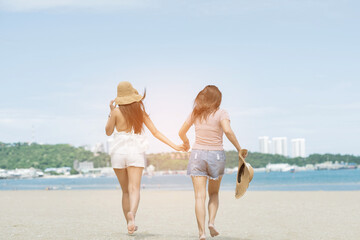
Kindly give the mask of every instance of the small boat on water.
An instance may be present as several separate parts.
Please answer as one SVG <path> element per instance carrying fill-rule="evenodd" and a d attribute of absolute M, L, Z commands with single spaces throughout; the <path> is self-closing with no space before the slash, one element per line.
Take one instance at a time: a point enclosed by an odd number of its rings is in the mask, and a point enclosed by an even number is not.
<path fill-rule="evenodd" d="M 282 163 L 274 164 L 268 163 L 266 167 L 266 172 L 295 172 L 295 166 L 291 165 L 290 165 L 287 163 Z"/>

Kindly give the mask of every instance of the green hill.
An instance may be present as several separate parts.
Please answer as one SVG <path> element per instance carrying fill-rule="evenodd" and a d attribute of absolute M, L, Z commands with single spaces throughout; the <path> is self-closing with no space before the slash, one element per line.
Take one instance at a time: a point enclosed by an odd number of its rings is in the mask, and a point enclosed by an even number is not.
<path fill-rule="evenodd" d="M 30 145 L 26 143 L 0 143 L 0 168 L 6 169 L 25 168 L 29 168 L 31 167 L 44 170 L 45 168 L 52 167 L 72 167 L 75 160 L 81 161 L 90 161 L 94 162 L 94 167 L 110 166 L 110 157 L 104 153 L 100 153 L 95 156 L 92 152 L 88 151 L 81 147 L 75 147 L 68 144 L 42 145 L 34 143 Z"/>
<path fill-rule="evenodd" d="M 90 161 L 94 162 L 94 167 L 103 167 L 110 166 L 110 156 L 104 153 L 98 153 L 94 155 L 92 152 L 88 151 L 81 147 L 76 147 L 66 144 L 47 145 L 20 143 L 0 143 L 0 168 L 7 169 L 24 168 L 28 168 L 32 167 L 44 170 L 49 167 L 72 167 L 75 160 L 82 161 Z M 336 161 L 360 164 L 360 156 L 333 154 L 313 154 L 306 158 L 290 158 L 279 155 L 265 154 L 254 152 L 250 152 L 246 160 L 254 167 L 264 167 L 269 163 L 284 163 L 295 164 L 299 166 L 303 166 L 307 164 L 312 164 L 321 163 L 327 161 Z M 171 152 L 173 153 L 167 153 L 147 154 L 147 165 L 153 164 L 157 170 L 182 170 L 186 169 L 190 153 Z M 226 167 L 232 168 L 238 166 L 238 156 L 236 151 L 226 151 Z"/>
<path fill-rule="evenodd" d="M 355 163 L 360 164 L 360 156 L 333 154 L 313 154 L 305 158 L 291 158 L 280 155 L 266 154 L 259 153 L 255 152 L 250 152 L 246 160 L 248 162 L 255 168 L 265 167 L 269 163 L 288 163 L 294 165 L 303 166 L 307 164 L 312 164 L 321 163 L 327 161 L 336 161 L 340 162 Z M 181 170 L 186 169 L 189 157 L 189 153 L 161 153 L 157 154 L 148 154 L 147 156 L 148 164 L 154 165 L 157 170 Z M 238 166 L 238 152 L 234 151 L 226 151 L 226 167 L 231 168 Z"/>
<path fill-rule="evenodd" d="M 293 158 L 287 157 L 280 155 L 269 154 L 265 154 L 254 152 L 250 152 L 246 160 L 248 162 L 255 168 L 264 167 L 269 163 L 288 163 L 291 165 L 304 166 L 307 164 L 313 164 L 322 163 L 328 161 L 336 162 L 334 161 L 349 163 L 353 163 L 360 164 L 360 156 L 347 155 L 333 154 L 312 154 L 305 158 Z M 227 160 L 226 167 L 233 167 L 238 165 L 238 153 L 235 151 L 226 151 Z"/>

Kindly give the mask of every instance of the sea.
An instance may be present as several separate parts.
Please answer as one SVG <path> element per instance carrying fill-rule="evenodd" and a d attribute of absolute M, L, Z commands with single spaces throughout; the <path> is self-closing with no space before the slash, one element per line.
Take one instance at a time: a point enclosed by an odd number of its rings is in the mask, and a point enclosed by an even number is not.
<path fill-rule="evenodd" d="M 360 191 L 360 169 L 353 169 L 351 170 L 332 170 L 292 172 L 255 172 L 254 177 L 249 187 L 249 191 Z M 112 176 L 110 177 L 90 177 L 70 178 L 66 177 L 62 178 L 45 178 L 23 179 L 0 179 L 0 190 L 82 190 L 119 189 L 120 187 L 116 177 Z M 143 176 L 141 186 L 145 190 L 192 190 L 192 184 L 190 176 L 180 175 L 164 175 L 160 176 Z M 234 190 L 236 185 L 236 173 L 224 175 L 221 184 L 221 190 Z"/>

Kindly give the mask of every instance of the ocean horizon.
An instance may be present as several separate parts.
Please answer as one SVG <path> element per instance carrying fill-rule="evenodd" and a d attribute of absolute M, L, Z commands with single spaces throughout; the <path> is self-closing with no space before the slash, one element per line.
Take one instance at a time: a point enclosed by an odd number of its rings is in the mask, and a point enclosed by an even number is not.
<path fill-rule="evenodd" d="M 360 190 L 360 169 L 353 169 L 351 170 L 341 170 L 305 171 L 292 173 L 288 172 L 255 172 L 254 177 L 249 187 L 249 191 L 356 191 Z M 88 190 L 111 189 L 119 189 L 120 187 L 116 177 L 112 176 L 109 177 L 92 177 L 70 178 L 45 178 L 23 179 L 0 179 L 0 190 L 44 190 L 48 189 L 55 190 Z M 192 190 L 192 184 L 190 176 L 180 175 L 165 175 L 161 176 L 143 176 L 141 185 L 143 190 Z M 221 186 L 221 190 L 234 190 L 236 185 L 236 173 L 224 174 Z"/>

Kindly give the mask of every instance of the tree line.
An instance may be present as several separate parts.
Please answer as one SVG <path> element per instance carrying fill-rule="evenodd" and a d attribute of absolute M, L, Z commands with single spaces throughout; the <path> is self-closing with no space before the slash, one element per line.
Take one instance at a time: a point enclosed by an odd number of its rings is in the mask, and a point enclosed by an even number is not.
<path fill-rule="evenodd" d="M 4 143 L 0 142 L 0 168 L 4 169 L 27 168 L 35 168 L 43 170 L 49 167 L 73 167 L 74 160 L 83 161 L 92 161 L 95 167 L 104 167 L 111 166 L 110 161 L 110 156 L 105 153 L 93 153 L 81 147 L 75 147 L 68 144 L 42 145 L 34 143 L 30 144 L 26 143 Z M 288 163 L 294 165 L 303 166 L 307 164 L 312 164 L 321 163 L 326 161 L 352 163 L 360 164 L 360 156 L 333 154 L 313 154 L 305 158 L 292 158 L 279 155 L 256 153 L 258 152 L 250 152 L 246 160 L 255 168 L 264 167 L 269 163 Z M 147 154 L 147 165 L 153 164 L 156 170 L 185 170 L 187 166 L 189 154 L 163 153 Z M 238 166 L 238 153 L 235 151 L 226 151 L 226 167 L 232 168 Z"/>
<path fill-rule="evenodd" d="M 43 170 L 49 167 L 73 167 L 73 162 L 76 160 L 81 161 L 91 161 L 94 163 L 94 167 L 101 167 L 110 166 L 110 156 L 104 153 L 98 153 L 94 155 L 91 151 L 87 151 L 82 147 L 75 147 L 68 144 L 44 145 L 33 143 L 29 145 L 28 143 L 0 143 L 0 168 L 4 169 L 27 168 L 34 168 Z"/>

